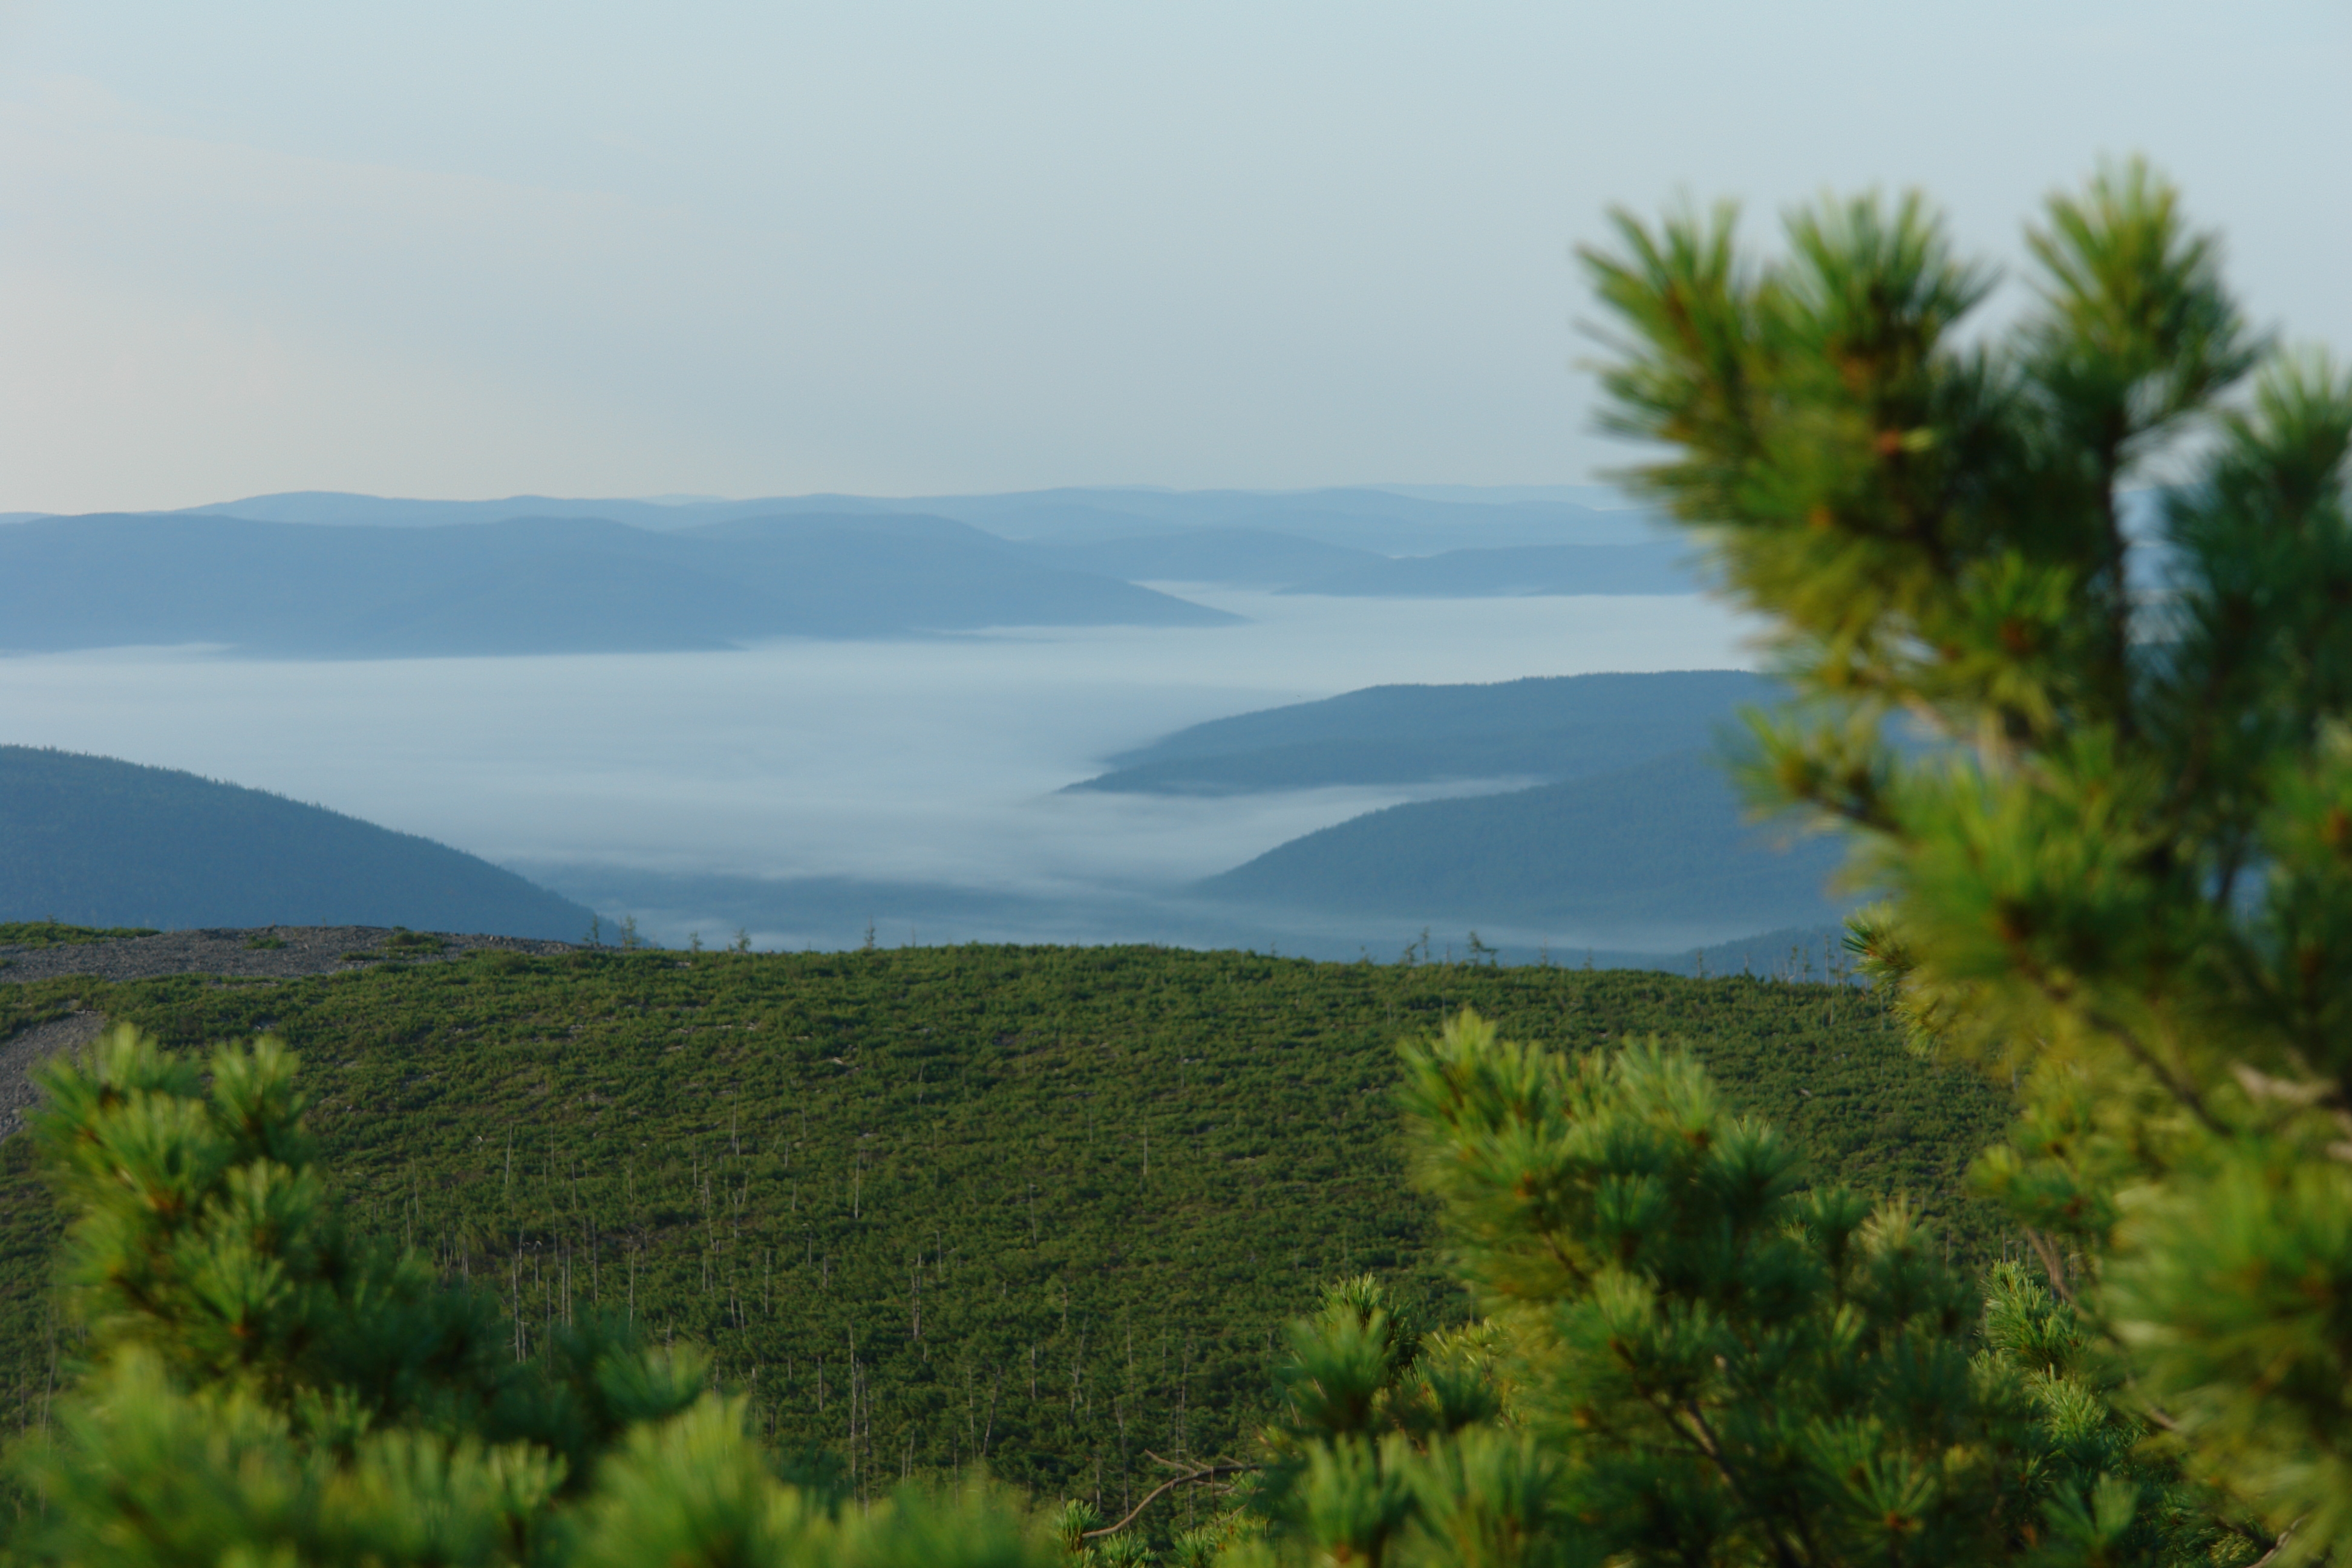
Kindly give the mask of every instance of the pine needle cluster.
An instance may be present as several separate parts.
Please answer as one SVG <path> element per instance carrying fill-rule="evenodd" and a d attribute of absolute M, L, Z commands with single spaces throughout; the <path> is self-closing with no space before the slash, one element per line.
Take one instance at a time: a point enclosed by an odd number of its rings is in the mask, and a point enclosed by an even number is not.
<path fill-rule="evenodd" d="M 1252 1550 L 1275 1561 L 1495 1568 L 1538 1564 L 1957 1565 L 2011 1562 L 2219 1568 L 2254 1562 L 2268 1542 L 2231 1520 L 2226 1500 L 2146 1447 L 2152 1429 L 2117 1405 L 2113 1372 L 2077 1314 L 2014 1263 L 1979 1284 L 1954 1271 L 1909 1204 L 1804 1185 L 1799 1154 L 1767 1124 L 1730 1113 L 1688 1054 L 1651 1043 L 1575 1058 L 1513 1042 L 1466 1011 L 1433 1039 L 1407 1047 L 1404 1097 L 1422 1184 L 1440 1199 L 1455 1264 L 1481 1310 L 1473 1327 L 1423 1338 L 1369 1280 L 1347 1284 L 1292 1331 L 1286 1418 L 1266 1434 L 1267 1466 L 1245 1502 L 1266 1533 Z"/>
<path fill-rule="evenodd" d="M 0 1548 L 5 1563 L 171 1565 L 272 1563 L 684 1565 L 915 1563 L 1011 1568 L 1055 1561 L 1051 1543 L 1019 1510 L 980 1483 L 945 1493 L 909 1492 L 866 1510 L 845 1510 L 823 1466 L 769 1454 L 747 1434 L 743 1404 L 709 1389 L 698 1357 L 640 1347 L 610 1319 L 561 1328 L 541 1354 L 517 1359 L 503 1308 L 489 1293 L 439 1279 L 416 1255 L 352 1236 L 314 1154 L 291 1054 L 270 1037 L 215 1049 L 204 1072 L 125 1026 L 100 1041 L 86 1059 L 45 1068 L 46 1106 L 33 1131 L 73 1219 L 60 1268 L 68 1307 L 86 1331 L 79 1377 L 50 1430 L 22 1441 L 11 1462 L 34 1500 Z"/>
<path fill-rule="evenodd" d="M 2281 350 L 2249 325 L 2222 279 L 2219 240 L 2189 224 L 2177 192 L 2140 163 L 2121 164 L 2049 203 L 2030 235 L 2032 298 L 2005 330 L 1969 327 L 1994 277 L 1956 255 L 1942 223 L 1920 200 L 1832 202 L 1792 215 L 1777 258 L 1746 251 L 1728 210 L 1619 224 L 1616 244 L 1585 257 L 1614 332 L 1602 374 L 1613 427 L 1664 450 L 1632 478 L 1685 523 L 1734 598 L 1769 616 L 1778 664 L 1806 700 L 1801 711 L 1759 720 L 1750 784 L 1759 806 L 1800 809 L 1854 837 L 1853 882 L 1885 898 L 1853 936 L 1928 1049 L 1972 1059 L 2022 1085 L 2022 1120 L 1979 1174 L 2043 1258 L 2046 1279 L 2116 1365 L 2112 1394 L 2236 1504 L 2285 1562 L 2352 1551 L 2352 531 L 2346 490 L 2352 377 L 2323 353 Z"/>

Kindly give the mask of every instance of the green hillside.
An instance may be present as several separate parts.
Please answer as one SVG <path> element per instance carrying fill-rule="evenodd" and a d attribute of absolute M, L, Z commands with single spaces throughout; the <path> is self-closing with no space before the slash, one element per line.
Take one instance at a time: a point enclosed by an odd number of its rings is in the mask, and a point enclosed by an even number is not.
<path fill-rule="evenodd" d="M 0 921 L 174 928 L 352 924 L 576 940 L 593 918 L 590 910 L 481 858 L 415 835 L 395 832 L 321 807 L 181 772 L 61 751 L 0 745 Z"/>
<path fill-rule="evenodd" d="M 1239 1445 L 1263 1410 L 1271 1336 L 1335 1274 L 1378 1269 L 1439 1316 L 1456 1311 L 1420 1201 L 1404 1191 L 1391 1101 L 1395 1039 L 1471 1004 L 1526 1037 L 1584 1047 L 1655 1031 L 1689 1037 L 1730 1093 L 1811 1145 L 1824 1176 L 1923 1194 L 1969 1250 L 1992 1245 L 1985 1216 L 1954 1198 L 1956 1175 L 2005 1120 L 1990 1089 L 1907 1056 L 1871 1001 L 1843 988 L 1622 972 L 1342 964 L 1146 948 L 972 948 L 789 955 L 585 952 L 544 960 L 507 954 L 289 983 L 50 981 L 0 987 L 0 1039 L 80 1003 L 185 1044 L 275 1027 L 302 1051 L 331 1166 L 344 1174 L 352 1222 L 396 1237 L 509 1298 L 526 1349 L 560 1313 L 630 1311 L 650 1335 L 705 1340 L 772 1435 L 845 1453 L 874 1484 L 984 1456 L 1001 1475 L 1040 1489 L 1124 1501 L 1150 1470 L 1144 1451 L 1206 1453 Z M 0 1145 L 0 1431 L 38 1420 L 57 1355 L 42 1285 L 56 1226 L 20 1137 Z"/>

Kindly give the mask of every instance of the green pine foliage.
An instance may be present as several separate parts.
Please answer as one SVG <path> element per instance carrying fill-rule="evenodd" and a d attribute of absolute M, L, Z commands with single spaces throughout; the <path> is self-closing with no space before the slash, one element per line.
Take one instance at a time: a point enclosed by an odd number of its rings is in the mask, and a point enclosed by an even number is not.
<path fill-rule="evenodd" d="M 2219 240 L 2189 226 L 2176 191 L 2135 163 L 2052 199 L 2027 237 L 2034 268 L 2022 313 L 1990 333 L 1968 323 L 1992 285 L 1921 200 L 1833 202 L 1790 215 L 1779 258 L 1747 253 L 1727 211 L 1620 224 L 1616 247 L 1587 258 L 1618 334 L 1603 374 L 1615 427 L 1664 449 L 1635 479 L 1690 526 L 1735 596 L 1772 622 L 1780 668 L 1808 707 L 1759 725 L 1758 799 L 1802 809 L 1853 835 L 1855 880 L 1888 900 L 1856 936 L 1924 1043 L 2023 1083 L 2023 1119 L 1982 1173 L 2116 1370 L 2114 1397 L 2163 1432 L 2294 1562 L 2352 1551 L 2352 511 L 2347 502 L 2352 375 L 2320 352 L 2277 350 L 2247 322 L 2221 277 Z M 1897 715 L 1944 743 L 1906 756 L 1885 739 Z"/>
<path fill-rule="evenodd" d="M 609 1318 L 557 1330 L 536 1357 L 511 1358 L 492 1293 L 435 1276 L 417 1254 L 352 1233 L 317 1155 L 291 1055 L 274 1037 L 214 1050 L 204 1071 L 121 1025 L 80 1062 L 50 1065 L 33 1141 L 71 1219 L 60 1269 L 66 1311 L 83 1330 L 80 1378 L 61 1400 L 55 1426 L 17 1445 L 12 1464 L 33 1498 L 0 1552 L 26 1563 L 217 1564 L 245 1563 L 772 1564 L 853 1561 L 1021 1568 L 1052 1562 L 1050 1543 L 1009 1500 L 973 1486 L 948 1495 L 908 1492 L 847 1517 L 836 1488 L 777 1464 L 748 1437 L 744 1403 L 709 1393 L 697 1357 L 641 1348 Z"/>
<path fill-rule="evenodd" d="M 982 1458 L 999 1477 L 1048 1498 L 1082 1497 L 1115 1520 L 1162 1477 L 1148 1456 L 1240 1454 L 1271 1410 L 1266 1375 L 1278 1328 L 1333 1278 L 1375 1270 L 1429 1322 L 1458 1321 L 1468 1307 L 1437 1251 L 1429 1200 L 1411 1191 L 1394 1114 L 1395 1041 L 1472 1004 L 1517 1031 L 1580 1049 L 1660 1033 L 1690 1040 L 1732 1100 L 1803 1135 L 1828 1177 L 1873 1194 L 1906 1192 L 1941 1219 L 1964 1259 L 2000 1253 L 1990 1213 L 1960 1194 L 1964 1170 L 2002 1126 L 2000 1099 L 1970 1076 L 1910 1057 L 1878 1002 L 1849 986 L 1534 968 L 1344 964 L 1161 950 L 962 948 L 824 955 L 502 954 L 284 983 L 52 981 L 0 989 L 0 1033 L 56 1014 L 74 998 L 185 1050 L 273 1030 L 303 1056 L 312 1128 L 352 1233 L 417 1250 L 433 1276 L 491 1292 L 504 1361 L 532 1357 L 601 1310 L 660 1345 L 700 1343 L 760 1432 L 785 1450 L 828 1449 L 868 1500 L 908 1475 L 952 1473 Z M 39 1427 L 78 1342 L 44 1290 L 58 1224 L 23 1137 L 0 1144 L 0 1428 Z"/>
<path fill-rule="evenodd" d="M 2152 1426 L 2118 1409 L 2116 1372 L 2074 1313 L 2019 1263 L 1997 1264 L 1983 1289 L 1949 1265 L 1914 1205 L 1803 1182 L 1798 1152 L 1764 1120 L 1733 1113 L 1689 1054 L 1647 1042 L 1576 1057 L 1511 1042 L 1468 1011 L 1406 1050 L 1405 1105 L 1418 1184 L 1439 1200 L 1443 1230 L 1479 1310 L 1474 1324 L 1430 1333 L 1371 1279 L 1346 1281 L 1293 1331 L 1278 1377 L 1285 1398 L 1237 1525 L 1259 1528 L 1231 1557 L 1360 1564 L 1770 1563 L 1784 1568 L 2032 1563 L 2222 1568 L 2252 1563 L 2270 1543 L 2227 1496 L 2194 1483 L 2150 1444 Z"/>

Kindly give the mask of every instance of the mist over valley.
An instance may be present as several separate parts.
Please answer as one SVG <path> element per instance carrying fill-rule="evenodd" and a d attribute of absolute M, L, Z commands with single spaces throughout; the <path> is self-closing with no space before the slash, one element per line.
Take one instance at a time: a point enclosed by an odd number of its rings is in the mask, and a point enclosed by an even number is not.
<path fill-rule="evenodd" d="M 1697 587 L 1681 552 L 1601 493 L 1354 490 L 1275 496 L 1117 490 L 885 501 L 835 496 L 750 502 L 408 502 L 352 496 L 273 496 L 166 514 L 25 520 L 0 528 L 0 679 L 12 742 L 194 772 L 435 840 L 529 877 L 551 896 L 668 944 L 733 939 L 791 948 L 971 941 L 1150 942 L 1351 956 L 1479 932 L 1517 959 L 1551 950 L 1660 954 L 1832 919 L 1819 853 L 1783 857 L 1740 822 L 1707 757 L 1731 713 L 1771 690 L 1745 674 L 1743 627 Z M 1602 784 L 1563 809 L 1562 781 L 1663 765 L 1688 783 L 1646 817 Z M 1652 865 L 1610 836 L 1710 845 L 1695 883 L 1635 897 Z M 1564 677 L 1644 671 L 1696 673 L 1578 681 Z"/>

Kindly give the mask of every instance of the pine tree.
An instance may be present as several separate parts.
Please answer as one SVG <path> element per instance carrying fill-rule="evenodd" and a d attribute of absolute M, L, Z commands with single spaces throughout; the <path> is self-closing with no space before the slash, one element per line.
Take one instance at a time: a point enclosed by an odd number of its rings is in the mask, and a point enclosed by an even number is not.
<path fill-rule="evenodd" d="M 743 1404 L 708 1390 L 698 1358 L 643 1349 L 608 1320 L 556 1330 L 543 1354 L 519 1362 L 505 1310 L 492 1295 L 435 1276 L 420 1258 L 350 1235 L 314 1154 L 290 1053 L 272 1038 L 217 1048 L 204 1073 L 124 1026 L 99 1042 L 86 1061 L 51 1064 L 33 1135 L 71 1220 L 60 1270 L 64 1306 L 84 1331 L 79 1378 L 48 1432 L 22 1444 L 12 1464 L 37 1503 L 16 1521 L 0 1562 L 176 1565 L 251 1563 L 752 1565 L 842 1562 L 1027 1568 L 1055 1557 L 1019 1508 L 978 1484 L 945 1495 L 912 1491 L 853 1515 L 816 1466 L 782 1464 L 749 1437 Z"/>
<path fill-rule="evenodd" d="M 1277 1378 L 1286 1397 L 1246 1507 L 1269 1533 L 1259 1552 L 1352 1564 L 1681 1563 L 1813 1568 L 2013 1563 L 2226 1568 L 2252 1562 L 2267 1543 L 2231 1521 L 2228 1500 L 2144 1447 L 2151 1428 L 2117 1405 L 2111 1370 L 2074 1311 L 2014 1265 L 2000 1265 L 1980 1290 L 1953 1271 L 1909 1205 L 1803 1187 L 1799 1153 L 1765 1124 L 1730 1114 L 1688 1055 L 1653 1043 L 1578 1059 L 1509 1041 L 1467 1013 L 1405 1051 L 1407 1117 L 1422 1185 L 1439 1200 L 1447 1238 L 1480 1313 L 1470 1328 L 1421 1337 L 1369 1279 L 1345 1283 L 1294 1331 Z"/>
<path fill-rule="evenodd" d="M 2189 227 L 2172 189 L 2132 163 L 2052 201 L 2028 241 L 2038 269 L 2032 303 L 2000 332 L 1967 331 L 1994 277 L 1958 258 L 1924 202 L 1863 199 L 1796 212 L 1778 258 L 1744 252 L 1729 209 L 1618 225 L 1617 245 L 1584 257 L 1612 320 L 1608 423 L 1664 450 L 1632 480 L 1686 526 L 1732 598 L 1763 616 L 1795 706 L 1758 719 L 1746 779 L 1755 803 L 1849 835 L 1853 885 L 1881 896 L 1850 941 L 1927 1050 L 1964 1057 L 2021 1086 L 2021 1120 L 1977 1177 L 2012 1214 L 2036 1261 L 1955 1279 L 1906 1205 L 1802 1189 L 1795 1151 L 1721 1109 L 1687 1059 L 1652 1047 L 1576 1062 L 1503 1040 L 1469 1016 L 1408 1053 L 1407 1107 L 1423 1172 L 1483 1316 L 1450 1347 L 1491 1391 L 1494 1413 L 1446 1433 L 1420 1418 L 1419 1350 L 1357 1289 L 1298 1329 L 1253 1509 L 1276 1558 L 1412 1563 L 2240 1564 L 2320 1560 L 2352 1549 L 2352 540 L 2345 499 L 2352 383 L 2323 355 L 2280 353 L 2248 329 L 2220 280 L 2218 242 Z"/>
<path fill-rule="evenodd" d="M 2249 328 L 2221 279 L 2219 241 L 2188 225 L 2174 190 L 2134 163 L 2051 201 L 2028 239 L 2036 268 L 2030 303 L 1999 331 L 1967 328 L 1993 275 L 1959 258 L 1922 202 L 1863 199 L 1795 213 L 1776 259 L 1743 251 L 1729 211 L 1619 223 L 1615 247 L 1585 257 L 1616 333 L 1603 375 L 1612 427 L 1665 450 L 1632 478 L 1686 525 L 1734 599 L 1769 617 L 1775 657 L 1804 706 L 1760 723 L 1750 783 L 1759 805 L 1798 808 L 1854 837 L 1853 884 L 1885 896 L 1853 939 L 1927 1046 L 2023 1079 L 2021 1121 L 1980 1173 L 2034 1241 L 2048 1280 L 2116 1366 L 2115 1396 L 2162 1432 L 2291 1559 L 2352 1551 L 2352 538 L 2345 500 L 2352 379 L 2321 353 L 2279 351 Z"/>

